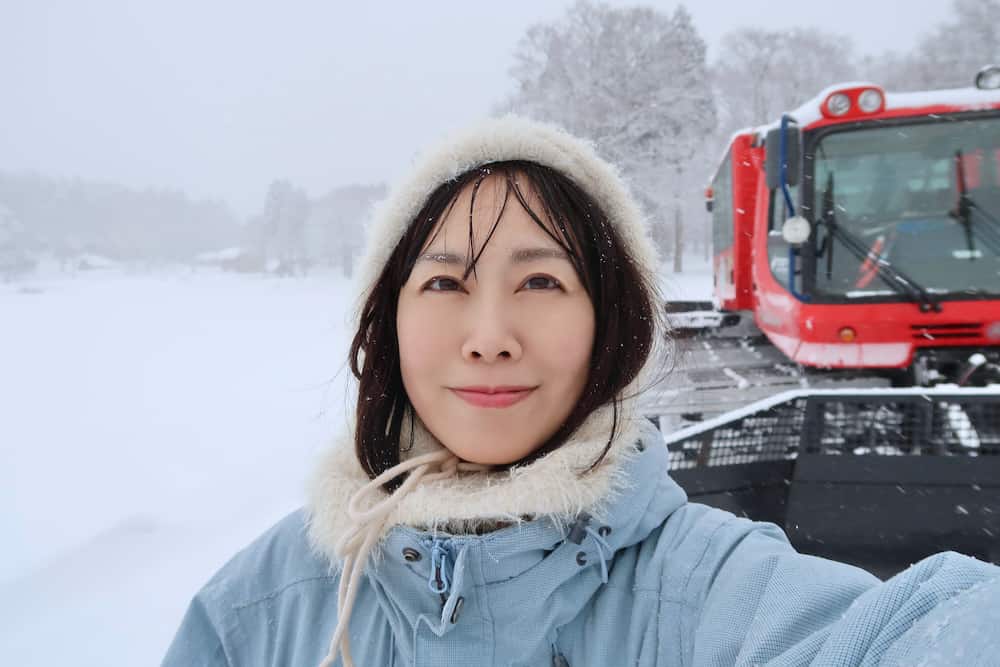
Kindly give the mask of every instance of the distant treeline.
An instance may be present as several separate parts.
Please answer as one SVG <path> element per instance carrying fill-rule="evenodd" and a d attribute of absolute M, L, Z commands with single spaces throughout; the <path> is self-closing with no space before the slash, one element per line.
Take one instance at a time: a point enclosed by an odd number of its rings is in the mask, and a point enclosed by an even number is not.
<path fill-rule="evenodd" d="M 360 246 L 372 203 L 384 194 L 384 186 L 345 186 L 311 201 L 302 190 L 283 180 L 273 182 L 267 192 L 261 213 L 242 223 L 226 205 L 217 201 L 192 200 L 181 192 L 161 190 L 136 190 L 119 185 L 82 180 L 57 179 L 36 174 L 0 172 L 0 279 L 31 271 L 41 261 L 48 260 L 68 270 L 124 265 L 144 267 L 166 263 L 200 264 L 247 272 L 301 273 L 318 266 L 337 266 L 348 274 Z"/>
<path fill-rule="evenodd" d="M 192 200 L 180 192 L 163 190 L 135 190 L 114 184 L 80 180 L 64 180 L 33 174 L 0 172 L 0 263 L 6 250 L 6 264 L 12 264 L 15 251 L 28 256 L 47 256 L 59 261 L 71 261 L 75 258 L 90 255 L 118 262 L 170 262 L 187 260 L 199 253 L 231 243 L 242 234 L 241 225 L 229 209 L 220 202 Z"/>
<path fill-rule="evenodd" d="M 497 113 L 511 111 L 553 122 L 593 141 L 598 150 L 621 169 L 648 212 L 657 244 L 679 272 L 685 253 L 709 254 L 710 244 L 701 194 L 733 130 L 771 122 L 835 82 L 866 79 L 893 91 L 970 86 L 979 67 L 1000 61 L 1000 0 L 953 0 L 951 17 L 919 37 L 910 53 L 861 54 L 847 37 L 813 27 L 776 30 L 744 27 L 724 36 L 717 58 L 709 62 L 706 46 L 683 5 L 669 13 L 643 6 L 617 8 L 581 0 L 556 20 L 531 27 L 516 46 L 511 71 L 516 88 L 497 105 Z M 327 264 L 350 272 L 374 201 L 384 196 L 384 186 L 347 186 L 314 200 L 288 180 L 274 180 L 264 197 L 260 213 L 243 225 L 219 202 L 194 201 L 177 192 L 133 190 L 115 185 L 0 172 L 0 276 L 26 269 L 42 254 L 67 260 L 92 255 L 118 261 L 178 261 L 212 263 L 237 270 L 294 274 Z"/>

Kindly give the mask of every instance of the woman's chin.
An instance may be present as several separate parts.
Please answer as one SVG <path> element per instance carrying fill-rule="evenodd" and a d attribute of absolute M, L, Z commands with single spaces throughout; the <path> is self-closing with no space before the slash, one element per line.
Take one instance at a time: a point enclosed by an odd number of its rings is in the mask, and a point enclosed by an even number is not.
<path fill-rule="evenodd" d="M 443 442 L 446 448 L 463 461 L 482 465 L 501 466 L 508 465 L 524 458 L 534 451 L 535 447 L 528 447 L 512 448 L 509 440 L 493 445 L 480 439 L 474 447 L 464 446 L 449 446 L 447 442 Z"/>

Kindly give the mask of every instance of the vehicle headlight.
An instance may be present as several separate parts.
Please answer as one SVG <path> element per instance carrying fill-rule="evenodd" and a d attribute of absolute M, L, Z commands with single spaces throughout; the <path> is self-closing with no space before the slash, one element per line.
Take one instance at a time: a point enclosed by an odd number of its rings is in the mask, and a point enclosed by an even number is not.
<path fill-rule="evenodd" d="M 975 84 L 978 89 L 1000 89 L 1000 65 L 989 65 L 980 69 L 975 78 Z"/>

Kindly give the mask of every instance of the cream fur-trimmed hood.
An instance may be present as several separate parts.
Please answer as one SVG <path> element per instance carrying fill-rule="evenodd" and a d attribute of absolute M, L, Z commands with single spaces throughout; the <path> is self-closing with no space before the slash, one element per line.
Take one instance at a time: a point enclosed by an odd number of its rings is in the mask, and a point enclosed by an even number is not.
<path fill-rule="evenodd" d="M 610 407 L 593 414 L 565 445 L 529 465 L 496 472 L 461 474 L 455 477 L 423 483 L 415 488 L 390 516 L 387 526 L 406 525 L 430 531 L 457 534 L 476 531 L 502 523 L 514 523 L 544 515 L 566 524 L 585 510 L 602 521 L 605 507 L 628 487 L 629 479 L 622 473 L 627 460 L 636 454 L 634 443 L 640 439 L 638 424 L 633 421 L 620 424 L 614 443 L 602 463 L 588 472 L 607 444 L 610 427 Z M 352 438 L 346 436 L 324 455 L 311 483 L 309 532 L 312 544 L 333 562 L 342 558 L 335 547 L 351 525 L 346 508 L 352 496 L 370 481 L 355 456 Z M 418 425 L 413 449 L 404 455 L 403 460 L 442 448 L 431 434 Z"/>
<path fill-rule="evenodd" d="M 607 444 L 613 419 L 611 405 L 595 411 L 562 447 L 527 465 L 503 471 L 461 473 L 454 477 L 421 483 L 394 509 L 385 526 L 386 533 L 395 524 L 446 532 L 474 531 L 500 523 L 513 522 L 545 515 L 567 523 L 584 510 L 599 518 L 607 503 L 628 487 L 623 465 L 634 451 L 631 445 L 640 437 L 634 397 L 620 402 L 616 437 L 603 463 L 590 470 Z M 600 204 L 641 272 L 654 284 L 657 256 L 642 215 L 617 171 L 598 156 L 591 145 L 553 126 L 513 116 L 492 119 L 454 135 L 418 160 L 412 171 L 376 209 L 366 253 L 357 273 L 355 321 L 374 283 L 405 230 L 429 196 L 440 185 L 478 166 L 504 160 L 525 160 L 551 167 L 574 181 Z M 335 563 L 340 560 L 336 545 L 351 526 L 347 508 L 350 498 L 370 481 L 355 455 L 351 424 L 322 457 L 309 485 L 309 536 L 314 547 Z M 416 419 L 413 448 L 400 456 L 404 460 L 444 448 Z M 647 378 L 643 371 L 624 393 L 631 397 Z M 383 492 L 380 498 L 370 498 L 371 505 L 386 497 Z M 410 441 L 406 428 L 401 441 Z"/>

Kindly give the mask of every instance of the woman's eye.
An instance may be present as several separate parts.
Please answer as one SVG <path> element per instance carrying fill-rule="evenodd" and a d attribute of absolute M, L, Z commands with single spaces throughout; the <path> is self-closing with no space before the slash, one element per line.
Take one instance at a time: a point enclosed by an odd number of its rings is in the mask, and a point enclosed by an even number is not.
<path fill-rule="evenodd" d="M 525 281 L 524 287 L 530 290 L 536 290 L 557 289 L 561 288 L 561 284 L 556 279 L 546 276 L 534 276 Z"/>
<path fill-rule="evenodd" d="M 446 277 L 436 277 L 424 284 L 424 290 L 435 291 L 457 291 L 462 289 L 462 288 L 459 282 L 452 278 Z"/>

